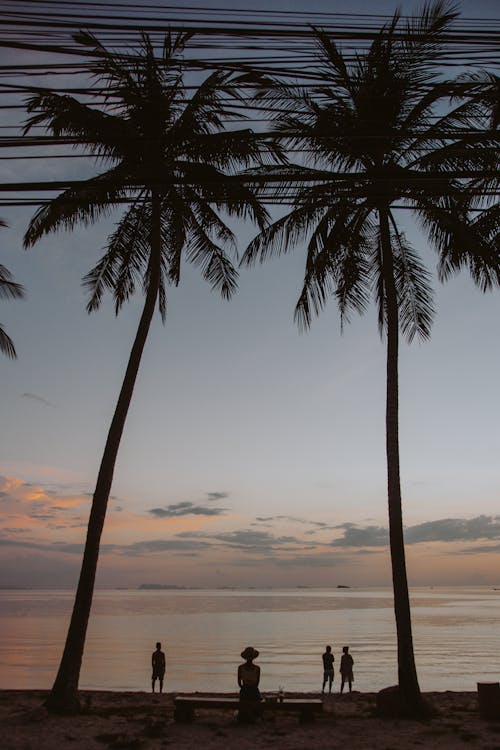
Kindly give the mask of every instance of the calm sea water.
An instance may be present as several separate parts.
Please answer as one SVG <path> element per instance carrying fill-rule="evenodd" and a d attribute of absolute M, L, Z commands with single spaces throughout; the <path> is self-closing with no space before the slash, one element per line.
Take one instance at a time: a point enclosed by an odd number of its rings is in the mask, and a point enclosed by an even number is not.
<path fill-rule="evenodd" d="M 167 655 L 167 690 L 235 691 L 235 672 L 244 646 L 253 644 L 260 652 L 261 686 L 264 691 L 276 691 L 281 684 L 287 691 L 318 690 L 322 679 L 321 654 L 326 644 L 331 644 L 338 663 L 343 645 L 349 644 L 355 663 L 355 689 L 373 692 L 396 681 L 396 645 L 392 596 L 389 589 L 299 589 L 280 590 L 120 591 L 96 591 L 88 634 L 80 685 L 83 689 L 150 690 L 150 658 L 156 641 L 161 640 Z M 475 690 L 477 681 L 498 681 L 500 677 L 500 589 L 435 588 L 412 590 L 412 604 L 415 650 L 420 683 L 423 690 Z M 0 595 L 0 688 L 50 688 L 57 669 L 73 599 L 72 591 L 23 591 L 1 590 Z"/>

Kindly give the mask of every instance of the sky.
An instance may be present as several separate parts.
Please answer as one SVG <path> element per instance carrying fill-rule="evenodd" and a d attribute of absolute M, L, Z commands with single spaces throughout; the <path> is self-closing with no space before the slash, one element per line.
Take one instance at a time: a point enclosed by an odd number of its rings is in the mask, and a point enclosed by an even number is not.
<path fill-rule="evenodd" d="M 304 248 L 298 246 L 286 256 L 240 272 L 238 293 L 229 301 L 221 300 L 191 267 L 184 267 L 179 287 L 168 291 L 167 325 L 155 318 L 145 351 L 118 458 L 100 555 L 97 586 L 132 587 L 145 583 L 191 586 L 369 586 L 390 584 L 385 457 L 385 352 L 372 308 L 341 330 L 338 313 L 332 301 L 306 334 L 299 332 L 292 318 L 304 271 Z M 10 226 L 1 232 L 0 260 L 26 288 L 26 300 L 0 302 L 0 321 L 16 344 L 17 360 L 0 357 L 0 587 L 72 588 L 76 584 L 93 488 L 107 432 L 143 302 L 139 294 L 116 317 L 108 299 L 94 315 L 86 314 L 81 278 L 96 261 L 119 214 L 88 227 L 47 237 L 25 252 L 21 241 L 33 209 L 4 207 L 1 214 Z M 499 429 L 500 415 L 500 291 L 482 295 L 465 274 L 435 286 L 437 313 L 430 342 L 400 346 L 400 452 L 408 574 L 411 585 L 465 584 L 492 585 L 500 583 Z M 61 179 L 59 162 L 3 162 L 3 183 L 23 179 Z M 463 17 L 500 19 L 498 0 L 463 1 Z M 394 11 L 393 2 L 337 2 L 335 10 L 378 14 Z M 436 259 L 409 217 L 403 216 L 405 230 L 432 270 Z M 278 2 L 272 7 L 313 12 L 332 8 L 330 2 Z M 240 253 L 256 231 L 251 225 L 236 226 Z M 25 115 L 19 111 L 6 116 L 23 123 Z M 415 9 L 415 4 L 402 2 L 403 13 Z M 251 3 L 257 13 L 266 3 Z"/>

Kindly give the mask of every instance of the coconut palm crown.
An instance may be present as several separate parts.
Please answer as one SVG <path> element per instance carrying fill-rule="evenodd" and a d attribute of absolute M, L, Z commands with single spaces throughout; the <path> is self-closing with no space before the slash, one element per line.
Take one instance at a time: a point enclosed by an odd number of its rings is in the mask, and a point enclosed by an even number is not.
<path fill-rule="evenodd" d="M 439 61 L 446 34 L 456 15 L 452 6 L 440 1 L 425 5 L 417 19 L 403 25 L 398 14 L 377 35 L 368 49 L 350 61 L 327 32 L 314 28 L 321 84 L 304 90 L 278 80 L 268 82 L 268 89 L 260 96 L 274 115 L 274 133 L 278 139 L 303 155 L 305 161 L 294 170 L 274 168 L 258 171 L 254 179 L 278 180 L 283 172 L 282 193 L 293 198 L 292 209 L 259 234 L 248 247 L 241 261 L 247 265 L 287 251 L 299 243 L 306 243 L 305 277 L 295 312 L 299 325 L 307 328 L 332 295 L 336 301 L 344 323 L 352 311 L 363 312 L 373 300 L 378 310 L 378 324 L 387 346 L 386 443 L 390 543 L 398 649 L 398 698 L 402 712 L 420 716 L 427 710 L 419 690 L 414 654 L 404 545 L 399 462 L 398 415 L 398 356 L 399 336 L 429 338 L 434 311 L 430 276 L 419 253 L 410 245 L 401 227 L 397 208 L 410 208 L 438 254 L 440 275 L 444 278 L 464 267 L 483 290 L 500 283 L 499 249 L 484 232 L 476 231 L 470 212 L 475 200 L 467 187 L 471 177 L 492 166 L 492 145 L 462 135 L 471 102 L 457 103 L 454 108 L 446 107 L 454 87 L 439 79 Z M 293 180 L 302 174 L 302 186 Z"/>
<path fill-rule="evenodd" d="M 143 34 L 139 50 L 129 54 L 107 50 L 93 35 L 82 31 L 75 38 L 89 54 L 91 70 L 104 96 L 98 107 L 83 103 L 73 97 L 44 90 L 32 95 L 27 105 L 31 115 L 25 130 L 41 124 L 56 138 L 67 137 L 107 167 L 97 176 L 71 186 L 34 215 L 25 236 L 25 246 L 31 246 L 44 235 L 62 228 L 73 229 L 78 223 L 89 224 L 124 203 L 124 213 L 108 241 L 104 255 L 83 279 L 89 295 L 87 311 L 96 311 L 106 290 L 112 293 L 117 313 L 140 284 L 146 298 L 102 457 L 92 502 L 82 566 L 65 646 L 57 677 L 47 702 L 49 710 L 71 712 L 79 710 L 78 683 L 95 580 L 100 542 L 117 454 L 144 347 L 156 306 L 165 320 L 167 286 L 179 283 L 182 258 L 200 267 L 203 277 L 226 298 L 236 289 L 237 271 L 227 250 L 235 254 L 235 238 L 220 214 L 254 220 L 262 229 L 268 216 L 250 190 L 234 174 L 236 169 L 262 163 L 263 158 L 279 159 L 279 147 L 262 145 L 250 130 L 224 130 L 224 123 L 237 117 L 234 107 L 243 101 L 243 90 L 253 82 L 251 75 L 216 70 L 196 85 L 192 94 L 185 81 L 185 64 L 182 56 L 189 38 L 188 34 L 166 35 L 162 50 L 158 52 L 149 37 Z"/>
<path fill-rule="evenodd" d="M 98 176 L 69 188 L 34 215 L 25 236 L 25 247 L 31 246 L 44 235 L 61 228 L 72 229 L 79 223 L 90 224 L 124 202 L 130 204 L 109 240 L 106 253 L 84 280 L 89 293 L 88 311 L 96 310 L 104 290 L 109 289 L 114 297 L 117 312 L 134 291 L 138 278 L 147 287 L 152 202 L 156 199 L 161 222 L 161 269 L 159 289 L 159 308 L 164 318 L 167 284 L 179 282 L 182 254 L 190 262 L 200 266 L 204 277 L 227 298 L 235 290 L 237 274 L 223 248 L 228 244 L 234 251 L 234 237 L 215 209 L 223 208 L 229 215 L 253 219 L 262 227 L 267 215 L 251 193 L 226 173 L 262 160 L 263 150 L 277 158 L 277 148 L 263 145 L 250 130 L 224 131 L 224 123 L 238 116 L 228 104 L 229 99 L 239 104 L 243 99 L 242 88 L 253 82 L 250 75 L 217 70 L 207 77 L 190 98 L 184 78 L 182 55 L 190 34 L 166 35 L 161 55 L 157 55 L 149 37 L 144 34 L 138 54 L 116 53 L 108 50 L 89 32 L 80 32 L 74 38 L 92 54 L 91 72 L 104 90 L 104 104 L 99 108 L 80 102 L 73 97 L 45 91 L 38 92 L 27 101 L 28 112 L 33 113 L 24 130 L 43 124 L 53 136 L 72 139 L 109 168 Z"/>

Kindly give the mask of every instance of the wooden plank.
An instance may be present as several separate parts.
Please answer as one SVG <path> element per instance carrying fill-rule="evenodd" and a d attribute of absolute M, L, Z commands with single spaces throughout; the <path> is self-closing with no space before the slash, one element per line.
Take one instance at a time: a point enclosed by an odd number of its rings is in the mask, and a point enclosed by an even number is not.
<path fill-rule="evenodd" d="M 313 707 L 322 708 L 323 703 L 321 699 L 284 699 L 283 703 L 279 701 L 275 702 L 266 701 L 266 705 L 281 707 L 287 706 L 289 707 L 306 708 Z"/>
<path fill-rule="evenodd" d="M 233 708 L 239 704 L 239 698 L 206 697 L 175 696 L 174 699 L 174 704 L 177 705 L 190 706 L 194 708 L 200 708 L 204 707 L 209 708 Z"/>
<path fill-rule="evenodd" d="M 177 706 L 184 706 L 194 708 L 220 709 L 233 708 L 240 704 L 239 698 L 235 697 L 191 696 L 176 696 L 173 703 Z M 264 700 L 256 704 L 263 710 L 286 711 L 305 711 L 303 710 L 321 711 L 323 706 L 321 699 L 286 699 L 282 702 L 276 701 Z"/>
<path fill-rule="evenodd" d="M 280 701 L 268 698 L 258 702 L 241 702 L 239 697 L 217 696 L 174 696 L 174 718 L 176 722 L 185 723 L 193 722 L 196 717 L 196 709 L 215 710 L 237 710 L 237 720 L 242 723 L 251 723 L 265 712 L 280 713 L 297 713 L 301 723 L 312 722 L 316 713 L 322 711 L 323 704 L 321 699 L 309 699 L 291 698 Z"/>

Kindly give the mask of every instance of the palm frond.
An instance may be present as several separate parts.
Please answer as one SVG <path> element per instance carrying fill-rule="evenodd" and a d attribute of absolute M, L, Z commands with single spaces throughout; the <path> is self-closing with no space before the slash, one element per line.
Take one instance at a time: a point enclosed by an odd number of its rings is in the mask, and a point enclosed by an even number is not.
<path fill-rule="evenodd" d="M 113 207 L 131 191 L 123 181 L 128 182 L 128 175 L 121 165 L 103 174 L 88 180 L 75 187 L 71 187 L 55 198 L 50 203 L 41 206 L 32 218 L 24 237 L 24 247 L 27 248 L 35 244 L 42 236 L 61 229 L 71 230 L 80 222 L 87 226 L 95 221 L 99 216 L 108 216 Z"/>
<path fill-rule="evenodd" d="M 188 134 L 194 133 L 199 134 L 207 134 L 223 127 L 223 118 L 231 118 L 232 113 L 225 104 L 225 89 L 232 77 L 230 72 L 219 70 L 214 72 L 205 79 L 185 105 L 184 109 L 178 118 L 173 129 Z"/>
<path fill-rule="evenodd" d="M 399 317 L 401 331 L 410 344 L 416 335 L 422 340 L 430 338 L 432 322 L 435 312 L 430 274 L 403 234 L 398 228 L 393 216 L 391 214 L 392 232 L 391 242 L 393 249 L 395 283 L 398 297 Z"/>
<path fill-rule="evenodd" d="M 369 265 L 372 282 L 372 286 L 377 312 L 377 326 L 379 334 L 382 338 L 386 325 L 386 291 L 385 287 L 383 269 L 382 246 L 379 228 L 378 226 L 376 232 L 373 243 L 371 243 L 369 255 Z"/>
<path fill-rule="evenodd" d="M 305 274 L 303 288 L 295 309 L 295 319 L 301 329 L 309 328 L 313 313 L 317 316 L 323 308 L 329 295 L 335 295 L 340 312 L 342 329 L 349 320 L 350 310 L 363 314 L 368 303 L 370 290 L 369 277 L 369 269 L 366 262 L 366 249 L 368 237 L 372 228 L 367 216 L 371 209 L 367 206 L 354 206 L 347 201 L 340 201 L 326 212 L 318 222 L 308 244 Z"/>
<path fill-rule="evenodd" d="M 24 287 L 12 280 L 12 275 L 6 267 L 0 264 L 0 298 L 9 299 L 16 299 L 23 298 L 25 294 Z M 9 358 L 15 359 L 17 356 L 14 344 L 12 340 L 7 334 L 0 324 L 0 351 Z M 0 227 L 4 228 L 8 225 L 4 220 L 0 218 Z"/>
<path fill-rule="evenodd" d="M 3 327 L 0 324 L 0 351 L 6 356 L 11 359 L 17 358 L 16 350 L 14 344 L 12 340 L 5 331 Z"/>
<path fill-rule="evenodd" d="M 320 52 L 320 56 L 324 64 L 323 71 L 326 80 L 330 81 L 332 87 L 338 90 L 338 96 L 343 90 L 352 101 L 355 98 L 356 90 L 351 72 L 345 60 L 342 52 L 338 47 L 333 39 L 325 31 L 313 26 L 313 29 Z"/>
<path fill-rule="evenodd" d="M 71 96 L 55 94 L 49 91 L 40 91 L 26 101 L 27 111 L 36 113 L 26 121 L 23 133 L 27 133 L 35 126 L 41 125 L 46 127 L 55 138 L 68 137 L 75 139 L 79 144 L 85 147 L 95 156 L 116 159 L 130 151 L 129 143 L 133 140 L 133 132 L 126 121 L 110 114 L 82 103 Z"/>
<path fill-rule="evenodd" d="M 350 320 L 349 314 L 351 310 L 360 314 L 364 313 L 368 305 L 371 290 L 370 277 L 370 269 L 368 261 L 374 227 L 369 217 L 371 210 L 370 205 L 358 206 L 350 216 L 343 230 L 345 238 L 342 244 L 342 252 L 338 254 L 335 271 L 336 287 L 335 294 L 341 318 L 341 330 Z"/>
<path fill-rule="evenodd" d="M 25 297 L 25 289 L 21 284 L 14 282 L 11 272 L 4 266 L 0 264 L 0 298 L 7 299 L 17 299 Z"/>
<path fill-rule="evenodd" d="M 141 93 L 136 80 L 132 72 L 134 65 L 133 55 L 124 54 L 107 49 L 93 33 L 87 30 L 81 30 L 72 36 L 77 43 L 89 49 L 89 54 L 92 58 L 91 71 L 95 79 L 104 84 L 108 91 L 108 95 L 118 93 L 118 95 L 125 93 L 129 96 Z"/>
<path fill-rule="evenodd" d="M 205 231 L 203 226 L 197 222 L 193 221 L 190 226 L 189 235 L 186 251 L 186 257 L 188 261 L 201 268 L 203 278 L 211 284 L 212 289 L 217 289 L 225 299 L 229 299 L 237 288 L 238 272 L 227 255 L 219 245 L 212 241 Z"/>
<path fill-rule="evenodd" d="M 433 0 L 424 4 L 420 12 L 413 18 L 407 22 L 407 40 L 401 45 L 403 56 L 401 61 L 405 66 L 405 73 L 411 77 L 416 86 L 431 82 L 438 74 L 438 64 L 440 60 L 440 55 L 446 40 L 446 34 L 460 14 L 456 4 L 447 0 Z"/>
<path fill-rule="evenodd" d="M 500 216 L 500 209 L 497 203 L 473 221 L 469 215 L 469 202 L 467 196 L 458 194 L 454 196 L 438 197 L 429 196 L 421 198 L 415 210 L 435 247 L 438 253 L 438 278 L 443 281 L 465 267 L 469 271 L 474 282 L 484 292 L 500 283 L 500 257 L 498 220 Z"/>
<path fill-rule="evenodd" d="M 116 315 L 135 290 L 135 285 L 144 275 L 149 255 L 149 231 L 150 209 L 149 205 L 139 198 L 129 209 L 108 239 L 106 253 L 90 271 L 83 278 L 82 285 L 90 295 L 86 308 L 89 313 L 98 309 L 101 303 L 103 295 L 106 290 L 111 292 L 115 301 L 115 309 Z"/>
<path fill-rule="evenodd" d="M 323 309 L 329 296 L 335 292 L 335 285 L 334 280 L 329 272 L 330 262 L 331 260 L 329 254 L 325 249 L 314 256 L 314 260 L 309 262 L 310 270 L 310 275 L 305 278 L 300 296 L 295 307 L 294 315 L 294 319 L 300 330 L 306 330 L 311 326 L 313 315 L 317 316 Z"/>
<path fill-rule="evenodd" d="M 228 245 L 233 253 L 237 253 L 237 248 L 234 234 L 205 197 L 204 191 L 187 186 L 183 191 L 183 195 L 186 199 L 191 220 L 203 227 L 205 232 L 215 237 L 218 242 Z M 187 206 L 184 206 L 184 214 L 188 215 Z M 219 197 L 219 190 L 215 194 Z M 221 203 L 225 203 L 222 198 Z"/>
<path fill-rule="evenodd" d="M 162 323 L 166 323 L 167 309 L 167 298 L 165 285 L 164 280 L 163 274 L 160 280 L 158 291 L 158 308 L 162 322 Z"/>
<path fill-rule="evenodd" d="M 295 209 L 260 232 L 248 245 L 242 257 L 241 264 L 249 266 L 258 261 L 263 262 L 273 255 L 279 255 L 289 252 L 292 246 L 308 234 L 318 220 L 323 217 L 325 209 L 322 205 L 315 210 L 308 206 L 303 206 Z"/>
<path fill-rule="evenodd" d="M 165 35 L 163 43 L 163 62 L 168 64 L 169 61 L 178 55 L 183 53 L 189 40 L 194 36 L 194 32 L 186 31 L 175 33 L 169 32 Z"/>

